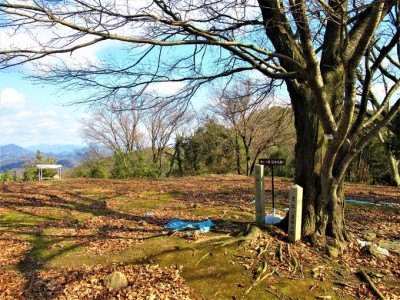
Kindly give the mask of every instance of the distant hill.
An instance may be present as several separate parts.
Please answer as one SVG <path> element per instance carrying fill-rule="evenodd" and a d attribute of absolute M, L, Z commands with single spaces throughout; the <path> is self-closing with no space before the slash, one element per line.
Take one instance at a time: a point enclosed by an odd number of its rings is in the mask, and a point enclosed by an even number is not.
<path fill-rule="evenodd" d="M 64 152 L 69 153 L 74 152 L 77 150 L 84 148 L 84 147 L 77 145 L 70 144 L 68 145 L 52 144 L 54 145 L 46 144 L 39 144 L 41 145 L 36 145 L 27 147 L 25 148 L 35 153 L 38 149 L 39 150 L 43 153 L 45 153 L 60 154 Z"/>
<path fill-rule="evenodd" d="M 33 157 L 35 154 L 31 151 L 14 144 L 7 144 L 9 145 L 0 146 L 0 158 L 3 159 L 10 159 L 19 157 L 23 156 L 28 157 Z"/>
<path fill-rule="evenodd" d="M 0 170 L 4 171 L 7 170 L 23 168 L 24 164 L 31 161 L 35 157 L 37 149 L 41 151 L 45 157 L 50 157 L 59 159 L 57 163 L 62 165 L 67 168 L 71 168 L 79 163 L 79 158 L 76 153 L 76 150 L 82 149 L 82 146 L 72 145 L 48 145 L 46 144 L 33 146 L 24 148 L 13 144 L 8 145 L 0 146 Z"/>

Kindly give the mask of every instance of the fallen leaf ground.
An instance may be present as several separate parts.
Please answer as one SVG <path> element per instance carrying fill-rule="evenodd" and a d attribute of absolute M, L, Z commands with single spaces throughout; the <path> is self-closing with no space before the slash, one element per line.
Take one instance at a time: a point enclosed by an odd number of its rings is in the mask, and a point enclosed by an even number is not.
<path fill-rule="evenodd" d="M 368 284 L 355 275 L 362 269 L 370 276 L 376 287 L 386 299 L 400 299 L 400 255 L 395 249 L 382 258 L 375 257 L 365 251 L 355 242 L 350 243 L 347 251 L 334 260 L 318 249 L 312 248 L 306 241 L 290 244 L 283 232 L 272 226 L 265 226 L 259 238 L 246 240 L 231 235 L 243 231 L 254 219 L 254 198 L 253 179 L 240 176 L 218 176 L 214 175 L 171 179 L 118 181 L 108 180 L 68 180 L 37 182 L 18 182 L 2 183 L 0 190 L 0 299 L 376 299 Z M 391 203 L 393 207 L 352 204 L 345 206 L 349 230 L 357 238 L 363 239 L 366 229 L 376 234 L 375 243 L 385 242 L 400 243 L 400 188 L 346 184 L 346 198 L 368 201 L 381 204 Z M 172 233 L 165 230 L 164 225 L 174 217 L 190 221 L 213 220 L 217 227 L 205 235 L 190 231 Z M 291 180 L 277 178 L 275 182 L 277 209 L 283 213 L 286 207 Z M 107 289 L 102 280 L 113 271 L 123 272 L 128 277 L 129 287 L 119 290 Z M 271 185 L 267 178 L 267 195 L 266 206 L 270 211 Z"/>

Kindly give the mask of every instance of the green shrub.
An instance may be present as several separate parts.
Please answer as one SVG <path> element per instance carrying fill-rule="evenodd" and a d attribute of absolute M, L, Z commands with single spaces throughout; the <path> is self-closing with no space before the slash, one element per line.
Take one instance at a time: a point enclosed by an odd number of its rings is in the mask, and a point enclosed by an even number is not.
<path fill-rule="evenodd" d="M 6 170 L 5 173 L 1 174 L 0 175 L 0 181 L 5 182 L 13 181 L 17 179 L 16 178 L 14 174 L 13 176 L 10 171 L 11 170 Z"/>
<path fill-rule="evenodd" d="M 38 180 L 38 175 L 39 169 L 35 166 L 38 164 L 56 164 L 57 160 L 58 159 L 48 157 L 44 159 L 43 155 L 40 150 L 37 150 L 35 160 L 34 158 L 31 162 L 24 164 L 23 180 L 26 181 L 34 180 Z M 57 170 L 51 169 L 44 169 L 43 172 L 43 177 L 51 178 L 57 174 Z"/>

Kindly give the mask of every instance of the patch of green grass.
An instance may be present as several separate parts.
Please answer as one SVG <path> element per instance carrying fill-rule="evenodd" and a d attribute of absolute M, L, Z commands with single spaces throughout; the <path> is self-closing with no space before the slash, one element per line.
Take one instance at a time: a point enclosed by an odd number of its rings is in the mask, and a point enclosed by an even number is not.
<path fill-rule="evenodd" d="M 42 216 L 35 215 L 25 212 L 20 211 L 18 212 L 14 212 L 6 213 L 0 216 L 0 224 L 5 227 L 9 227 L 16 228 L 28 226 L 34 226 L 41 223 L 48 221 L 52 221 L 61 219 L 63 217 L 61 216 L 52 216 L 40 215 Z"/>
<path fill-rule="evenodd" d="M 90 188 L 82 189 L 74 189 L 74 193 L 76 193 L 80 195 L 91 196 L 95 196 L 99 197 L 103 195 L 105 191 L 106 193 L 110 192 L 113 192 L 115 188 L 111 187 L 97 187 L 91 186 Z"/>
<path fill-rule="evenodd" d="M 63 250 L 57 255 L 51 256 L 47 261 L 43 268 L 59 268 L 67 266 L 72 268 L 76 267 L 89 266 L 93 266 L 115 262 L 115 263 L 124 261 L 124 259 L 118 260 L 111 259 L 112 255 L 101 256 L 89 254 L 84 249 L 80 244 L 72 243 L 69 246 L 65 246 Z"/>
<path fill-rule="evenodd" d="M 44 235 L 40 233 L 35 233 L 33 234 L 25 235 L 26 240 L 30 242 L 32 246 L 30 250 L 26 255 L 24 260 L 16 267 L 23 272 L 28 272 L 36 270 L 43 267 L 46 268 L 46 263 L 53 259 L 61 260 L 66 254 L 74 252 L 76 248 L 80 246 L 72 239 L 66 239 L 62 238 L 58 239 L 49 239 Z M 53 246 L 58 243 L 62 243 L 57 247 Z M 68 263 L 63 264 L 68 266 Z"/>
<path fill-rule="evenodd" d="M 300 298 L 305 300 L 309 299 L 310 300 L 315 299 L 322 296 L 330 296 L 334 299 L 355 299 L 344 294 L 337 295 L 333 292 L 333 284 L 332 280 L 327 280 L 323 281 L 315 279 L 309 278 L 305 278 L 301 280 L 297 280 L 295 283 L 290 279 L 280 279 L 275 285 L 279 292 L 285 296 L 290 297 L 297 296 L 301 296 Z"/>
<path fill-rule="evenodd" d="M 224 210 L 227 208 L 220 206 L 215 206 L 217 207 L 198 208 L 188 209 L 187 212 L 195 216 L 203 216 L 205 217 L 212 216 L 216 217 L 221 216 L 224 214 Z"/>
<path fill-rule="evenodd" d="M 171 193 L 163 193 L 152 191 L 144 191 L 146 192 L 142 192 L 141 195 L 145 196 L 145 197 L 153 199 L 154 198 L 156 198 L 162 200 L 172 200 L 173 198 L 173 194 Z"/>
<path fill-rule="evenodd" d="M 255 213 L 253 212 L 237 209 L 231 209 L 227 210 L 225 206 L 218 206 L 214 207 L 188 209 L 187 212 L 194 216 L 205 217 L 213 219 L 217 219 L 227 221 L 237 221 L 239 218 L 242 222 L 244 220 L 250 222 L 254 221 Z"/>
<path fill-rule="evenodd" d="M 127 199 L 124 203 L 116 207 L 116 210 L 119 211 L 128 212 L 135 209 L 144 209 L 148 210 L 161 208 L 165 206 L 166 201 L 158 199 L 159 200 L 141 199 Z"/>
<path fill-rule="evenodd" d="M 245 270 L 235 259 L 234 255 L 250 255 L 244 250 L 235 245 L 223 247 L 193 245 L 178 237 L 161 237 L 154 239 L 147 240 L 142 244 L 137 246 L 138 250 L 134 252 L 136 256 L 130 263 L 150 263 L 157 264 L 161 266 L 180 266 L 181 270 L 181 274 L 185 281 L 194 291 L 199 298 L 204 299 L 231 299 L 234 295 L 238 299 L 243 297 L 243 287 L 249 287 L 252 282 L 252 277 L 251 270 Z"/>
<path fill-rule="evenodd" d="M 116 206 L 114 210 L 126 212 L 136 209 L 142 209 L 146 210 L 159 209 L 165 208 L 169 206 L 173 207 L 177 207 L 176 203 L 171 203 L 174 198 L 172 193 L 145 192 L 141 193 L 143 197 L 135 199 L 131 199 L 124 197 L 115 198 L 121 202 L 121 204 Z"/>
<path fill-rule="evenodd" d="M 74 219 L 79 220 L 77 221 L 82 222 L 94 216 L 92 212 L 90 212 L 72 211 L 70 214 L 73 218 Z M 105 212 L 101 215 L 104 215 L 110 213 L 107 209 L 107 212 Z"/>

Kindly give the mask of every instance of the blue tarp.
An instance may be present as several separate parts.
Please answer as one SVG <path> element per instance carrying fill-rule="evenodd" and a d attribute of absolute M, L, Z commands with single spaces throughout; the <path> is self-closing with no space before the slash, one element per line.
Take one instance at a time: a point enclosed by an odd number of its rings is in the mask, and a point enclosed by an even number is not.
<path fill-rule="evenodd" d="M 350 199 L 346 199 L 345 202 L 348 203 L 352 203 L 368 205 L 379 206 L 387 206 L 391 207 L 400 206 L 400 204 L 399 203 L 389 202 L 385 202 L 377 203 L 366 201 Z"/>
<path fill-rule="evenodd" d="M 348 203 L 364 204 L 365 205 L 373 205 L 380 206 L 372 202 L 359 200 L 350 199 L 346 199 L 345 202 Z"/>
<path fill-rule="evenodd" d="M 177 218 L 172 220 L 167 223 L 164 227 L 175 231 L 181 230 L 187 228 L 191 228 L 199 230 L 202 233 L 208 232 L 211 229 L 209 228 L 216 225 L 210 220 L 208 220 L 201 222 L 187 222 Z"/>

